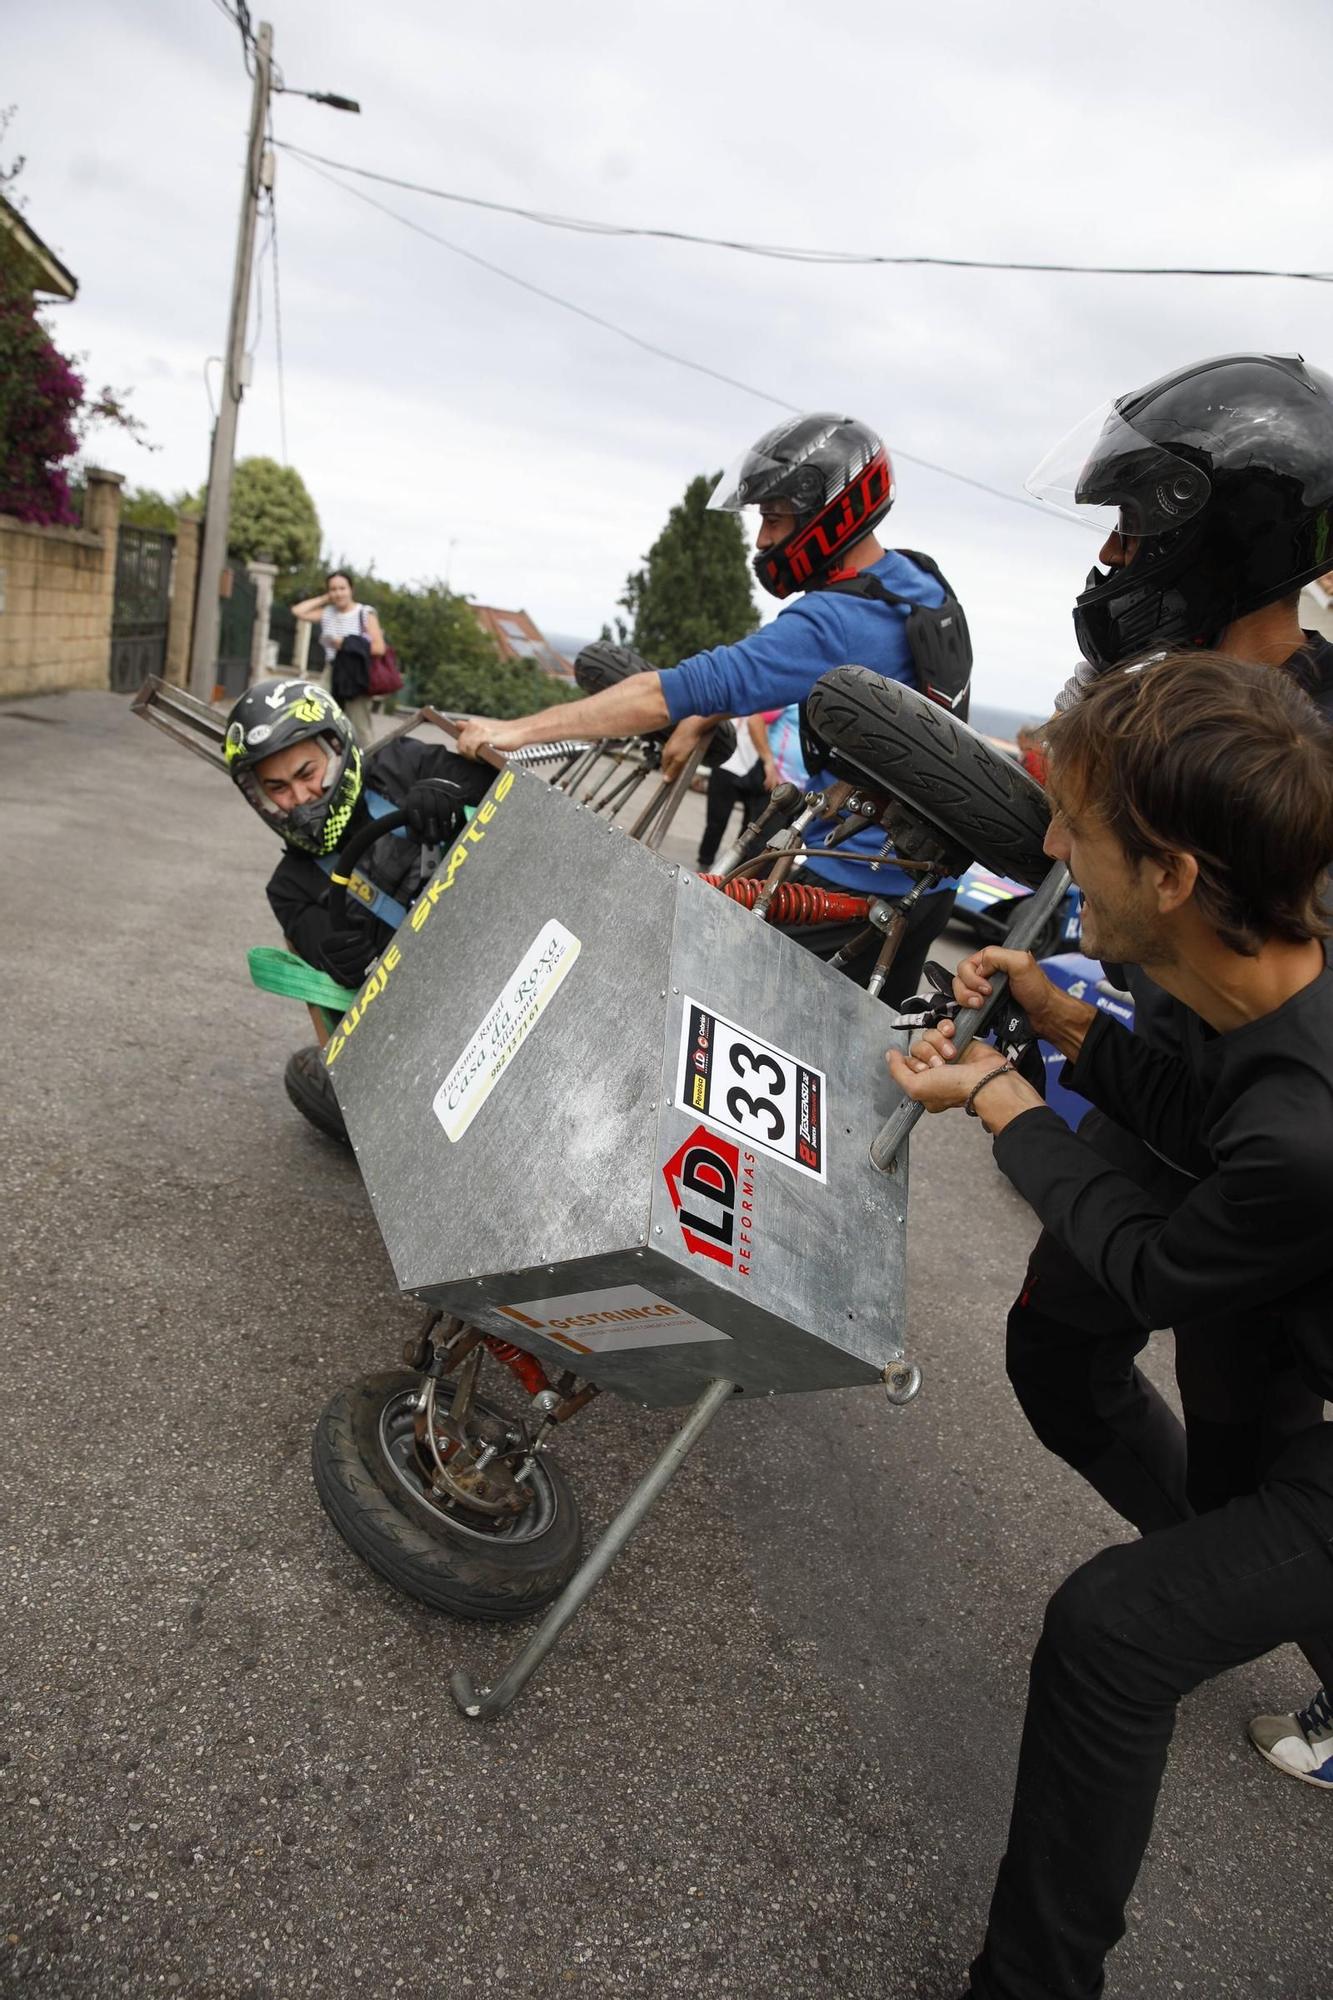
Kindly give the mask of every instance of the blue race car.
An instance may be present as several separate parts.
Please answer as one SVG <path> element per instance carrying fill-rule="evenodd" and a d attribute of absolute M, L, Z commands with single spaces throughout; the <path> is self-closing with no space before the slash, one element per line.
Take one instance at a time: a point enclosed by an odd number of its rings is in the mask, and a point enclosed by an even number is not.
<path fill-rule="evenodd" d="M 976 864 L 968 869 L 958 885 L 951 921 L 983 943 L 1003 943 L 1020 904 L 1032 893 L 1026 886 Z M 1080 901 L 1078 890 L 1071 885 L 1057 911 L 1052 916 L 1047 932 L 1038 942 L 1037 957 L 1078 946 Z"/>
<path fill-rule="evenodd" d="M 1091 1003 L 1128 1027 L 1133 1026 L 1134 1008 L 1132 997 L 1113 985 L 1106 977 L 1100 963 L 1076 951 L 1041 959 L 1042 969 L 1050 980 L 1073 997 Z M 1045 1092 L 1047 1104 L 1059 1114 L 1072 1129 L 1076 1129 L 1089 1108 L 1087 1100 L 1062 1086 L 1058 1079 L 1065 1058 L 1043 1041 L 1040 1046 L 1045 1069 Z"/>

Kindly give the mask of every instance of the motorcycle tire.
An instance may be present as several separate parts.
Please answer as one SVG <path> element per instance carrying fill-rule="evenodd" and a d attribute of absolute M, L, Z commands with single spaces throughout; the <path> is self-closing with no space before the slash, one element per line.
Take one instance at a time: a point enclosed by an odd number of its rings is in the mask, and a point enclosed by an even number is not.
<path fill-rule="evenodd" d="M 561 1591 L 578 1565 L 582 1538 L 580 1511 L 566 1477 L 546 1454 L 539 1456 L 533 1477 L 534 1501 L 525 1514 L 499 1528 L 459 1509 L 445 1510 L 435 1501 L 410 1449 L 411 1408 L 422 1378 L 409 1370 L 394 1370 L 368 1375 L 334 1395 L 315 1427 L 312 1454 L 314 1481 L 323 1506 L 345 1543 L 388 1583 L 424 1604 L 457 1617 L 504 1622 L 542 1611 Z M 490 1415 L 503 1414 L 479 1398 L 476 1406 Z"/>
<path fill-rule="evenodd" d="M 649 663 L 631 648 L 604 640 L 591 643 L 580 651 L 574 662 L 574 677 L 582 693 L 589 696 L 599 693 L 638 673 L 652 671 Z"/>
<path fill-rule="evenodd" d="M 808 696 L 808 723 L 841 765 L 851 767 L 863 781 L 892 794 L 985 867 L 1036 888 L 1052 865 L 1042 846 L 1050 816 L 1046 794 L 1022 768 L 967 725 L 917 691 L 860 666 L 845 665 L 824 674 Z"/>
<path fill-rule="evenodd" d="M 288 1059 L 284 1072 L 284 1088 L 289 1101 L 307 1121 L 324 1135 L 345 1146 L 350 1146 L 349 1135 L 319 1048 L 311 1045 L 294 1052 Z"/>

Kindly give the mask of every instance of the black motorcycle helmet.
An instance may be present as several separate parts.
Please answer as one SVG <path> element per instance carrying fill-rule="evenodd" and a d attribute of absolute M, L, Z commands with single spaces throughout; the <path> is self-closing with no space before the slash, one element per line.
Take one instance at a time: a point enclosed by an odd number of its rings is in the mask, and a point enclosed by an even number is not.
<path fill-rule="evenodd" d="M 1290 595 L 1333 563 L 1333 379 L 1296 356 L 1241 354 L 1212 359 L 1172 373 L 1098 410 L 1043 460 L 1026 483 L 1030 492 L 1089 518 L 1087 510 L 1103 509 L 1106 526 L 1139 543 L 1125 569 L 1092 569 L 1073 612 L 1077 638 L 1084 657 L 1099 670 L 1165 647 L 1214 647 L 1236 618 Z"/>
<path fill-rule="evenodd" d="M 707 505 L 733 513 L 764 501 L 785 500 L 795 509 L 796 527 L 780 544 L 755 554 L 752 567 L 763 588 L 779 599 L 817 585 L 837 564 L 838 556 L 861 539 L 887 514 L 896 496 L 892 468 L 882 440 L 867 424 L 833 413 L 813 413 L 792 418 L 766 432 L 720 479 Z"/>
<path fill-rule="evenodd" d="M 224 741 L 227 769 L 245 797 L 271 829 L 293 846 L 318 856 L 336 852 L 362 789 L 362 761 L 352 727 L 343 711 L 319 683 L 298 679 L 269 678 L 253 684 L 230 710 Z M 284 812 L 266 795 L 256 768 L 275 753 L 307 740 L 317 740 L 327 750 L 329 762 L 322 797 Z"/>

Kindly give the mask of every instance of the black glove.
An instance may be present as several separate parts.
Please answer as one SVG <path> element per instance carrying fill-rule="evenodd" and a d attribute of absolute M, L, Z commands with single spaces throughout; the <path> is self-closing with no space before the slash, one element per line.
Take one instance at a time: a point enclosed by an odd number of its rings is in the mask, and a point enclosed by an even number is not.
<path fill-rule="evenodd" d="M 367 970 L 376 954 L 374 946 L 362 928 L 347 928 L 330 931 L 318 948 L 325 968 L 343 987 L 354 989 L 362 984 Z"/>
<path fill-rule="evenodd" d="M 459 787 L 448 778 L 421 778 L 410 787 L 403 804 L 409 829 L 426 845 L 441 846 L 452 840 L 466 822 Z"/>

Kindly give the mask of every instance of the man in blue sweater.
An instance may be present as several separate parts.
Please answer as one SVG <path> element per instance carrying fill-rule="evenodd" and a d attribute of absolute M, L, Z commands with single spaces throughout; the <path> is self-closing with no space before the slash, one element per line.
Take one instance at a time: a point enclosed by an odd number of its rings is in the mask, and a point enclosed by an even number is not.
<path fill-rule="evenodd" d="M 509 722 L 478 718 L 465 726 L 457 747 L 472 756 L 485 744 L 502 751 L 565 738 L 618 739 L 672 728 L 662 766 L 671 777 L 715 718 L 803 703 L 820 677 L 838 664 L 857 663 L 913 687 L 922 686 L 908 623 L 921 613 L 942 607 L 944 670 L 928 691 L 963 713 L 969 657 L 963 616 L 930 558 L 885 549 L 874 532 L 896 497 L 892 470 L 884 444 L 869 427 L 849 417 L 818 412 L 785 421 L 761 437 L 720 480 L 709 505 L 732 512 L 755 506 L 760 516 L 754 570 L 765 590 L 782 600 L 798 596 L 769 624 L 741 641 L 696 654 L 669 671 L 637 673 L 596 694 Z M 860 833 L 799 878 L 845 892 L 893 898 L 906 893 L 915 878 L 888 863 L 872 874 L 870 863 L 883 851 L 883 834 Z M 928 946 L 947 920 L 954 896 L 952 883 L 920 899 L 903 939 L 882 997 L 893 1003 L 916 991 Z M 873 966 L 877 944 L 846 968 L 864 982 Z M 818 845 L 830 822 L 811 825 L 807 844 Z M 817 948 L 831 953 L 844 939 L 829 934 Z M 827 782 L 827 774 L 814 772 L 812 784 Z"/>

